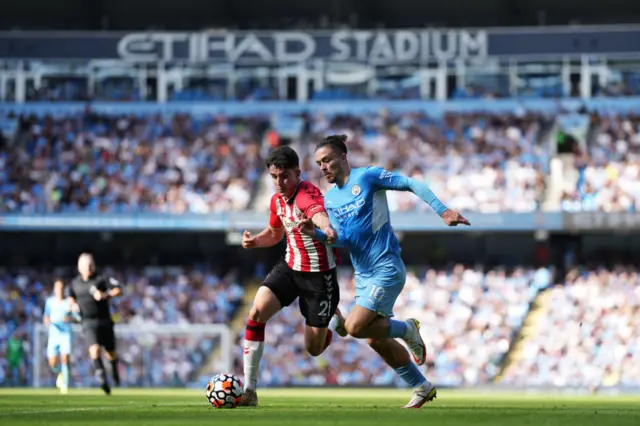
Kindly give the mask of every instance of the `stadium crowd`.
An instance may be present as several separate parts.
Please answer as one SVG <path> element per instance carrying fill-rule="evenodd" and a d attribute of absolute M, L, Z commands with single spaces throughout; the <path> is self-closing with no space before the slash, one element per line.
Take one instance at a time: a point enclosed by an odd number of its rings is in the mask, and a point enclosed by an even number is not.
<path fill-rule="evenodd" d="M 150 267 L 143 269 L 129 269 L 120 273 L 106 269 L 105 273 L 110 274 L 124 284 L 124 296 L 112 302 L 114 319 L 118 324 L 130 324 L 138 328 L 146 324 L 188 325 L 194 323 L 227 323 L 241 303 L 244 289 L 236 280 L 233 272 L 227 276 L 219 276 L 209 267 L 195 265 L 188 267 Z M 0 384 L 24 383 L 30 379 L 33 350 L 32 327 L 35 323 L 41 323 L 45 300 L 50 295 L 53 281 L 56 276 L 69 277 L 68 269 L 61 269 L 48 273 L 39 273 L 34 270 L 10 271 L 0 269 Z M 210 335 L 168 335 L 163 337 L 135 332 L 121 336 L 118 345 L 121 361 L 121 378 L 124 386 L 161 386 L 182 385 L 198 382 L 200 370 L 206 364 L 218 337 Z M 93 371 L 87 355 L 87 348 L 80 335 L 75 335 L 72 371 L 72 381 L 74 385 L 92 386 Z M 24 355 L 15 373 L 10 367 L 7 358 L 7 341 L 13 336 L 23 341 Z M 43 333 L 41 340 L 43 353 L 38 357 L 44 385 L 52 385 L 56 380 L 45 363 L 46 337 Z"/>
<path fill-rule="evenodd" d="M 200 119 L 189 115 L 102 116 L 88 110 L 81 114 L 21 118 L 13 142 L 0 151 L 0 212 L 15 212 L 27 214 L 37 212 L 75 212 L 79 211 L 123 213 L 150 212 L 175 213 L 209 213 L 245 209 L 249 204 L 253 186 L 262 168 L 260 145 L 265 124 L 259 116 L 247 119 L 221 116 Z"/>
<path fill-rule="evenodd" d="M 489 382 L 497 373 L 514 336 L 528 312 L 530 303 L 540 289 L 546 288 L 551 283 L 551 272 L 543 268 L 537 270 L 517 268 L 513 270 L 468 268 L 458 265 L 450 270 L 421 269 L 409 272 L 405 289 L 396 303 L 394 315 L 402 320 L 413 316 L 426 325 L 421 329 L 428 346 L 428 358 L 433 365 L 428 371 L 428 378 L 442 385 L 475 385 Z M 313 359 L 304 351 L 304 323 L 296 304 L 278 313 L 267 326 L 265 337 L 265 349 L 261 367 L 260 386 L 297 385 L 404 385 L 394 372 L 361 340 L 336 337 L 325 353 Z M 342 268 L 339 275 L 341 290 L 341 310 L 346 313 L 351 308 L 355 293 L 355 281 L 351 271 Z M 242 371 L 242 356 L 236 359 L 236 371 Z M 239 334 L 236 341 L 241 344 L 243 336 Z"/>
<path fill-rule="evenodd" d="M 437 195 L 455 210 L 487 213 L 508 212 L 528 212 L 538 210 L 542 204 L 544 192 L 543 174 L 548 170 L 548 150 L 538 143 L 539 132 L 546 118 L 537 114 L 498 115 L 476 114 L 449 114 L 438 120 L 421 113 L 396 114 L 382 113 L 360 116 L 312 117 L 310 142 L 300 141 L 304 157 L 304 168 L 309 179 L 324 189 L 328 187 L 313 159 L 314 143 L 330 132 L 349 134 L 348 144 L 350 161 L 355 165 L 378 165 L 426 181 Z M 387 192 L 391 211 L 411 211 L 428 209 L 416 197 L 409 193 Z"/>
<path fill-rule="evenodd" d="M 241 210 L 252 207 L 264 210 L 273 187 L 261 161 L 272 143 L 264 132 L 275 124 L 272 117 L 196 117 L 184 114 L 171 115 L 105 116 L 87 110 L 78 114 L 65 114 L 40 118 L 34 116 L 0 120 L 2 133 L 12 134 L 0 151 L 0 212 L 31 213 L 41 212 L 178 213 L 211 213 Z M 349 137 L 350 158 L 354 165 L 376 164 L 427 181 L 437 195 L 455 210 L 487 213 L 536 211 L 542 208 L 546 197 L 545 177 L 549 172 L 549 145 L 540 141 L 541 130 L 550 124 L 549 117 L 519 110 L 512 114 L 447 114 L 441 120 L 418 112 L 397 114 L 383 111 L 374 114 L 325 116 L 321 114 L 306 116 L 304 130 L 291 143 L 301 152 L 303 175 L 326 191 L 328 187 L 312 157 L 315 142 L 330 133 L 346 133 Z M 560 207 L 565 211 L 636 212 L 640 205 L 640 119 L 634 115 L 604 115 L 594 118 L 591 128 L 597 132 L 588 151 L 574 157 L 578 177 L 574 188 L 562 196 Z M 413 211 L 427 209 L 412 194 L 388 192 L 391 211 Z"/>
<path fill-rule="evenodd" d="M 575 164 L 579 175 L 576 185 L 575 190 L 564 194 L 561 207 L 565 211 L 573 211 L 634 212 L 640 210 L 640 118 L 634 115 L 615 115 L 597 117 L 593 126 L 598 129 L 593 145 L 589 149 L 587 155 L 576 155 Z"/>
<path fill-rule="evenodd" d="M 185 115 L 166 116 L 101 116 L 87 111 L 80 115 L 22 119 L 16 141 L 0 152 L 0 211 L 28 213 L 41 212 L 75 212 L 79 211 L 123 213 L 147 212 L 182 213 L 210 213 L 245 209 L 250 205 L 257 181 L 263 176 L 263 197 L 271 194 L 272 186 L 263 170 L 262 159 L 266 150 L 261 137 L 270 124 L 268 117 L 243 118 L 219 117 L 200 119 Z M 309 132 L 294 143 L 302 149 L 304 175 L 325 189 L 309 151 L 312 144 L 329 132 L 344 132 L 350 135 L 349 146 L 354 164 L 377 164 L 426 180 L 440 197 L 456 210 L 489 213 L 508 211 L 529 212 L 540 208 L 544 191 L 544 175 L 548 165 L 548 154 L 536 139 L 545 117 L 534 114 L 511 115 L 453 114 L 438 120 L 419 113 L 395 115 L 383 113 L 359 117 L 314 115 L 308 118 Z M 407 211 L 425 208 L 411 194 L 389 193 L 390 208 L 395 211 Z M 255 202 L 259 209 L 269 203 Z"/>
<path fill-rule="evenodd" d="M 561 284 L 549 289 L 549 301 L 537 327 L 538 332 L 525 338 L 521 359 L 507 369 L 502 382 L 508 384 L 532 386 L 581 387 L 589 386 L 592 390 L 602 387 L 617 386 L 639 387 L 640 381 L 640 283 L 640 275 L 637 267 L 618 266 L 612 269 L 601 268 L 581 270 L 577 269 L 569 271 Z"/>
<path fill-rule="evenodd" d="M 198 118 L 189 115 L 103 116 L 87 110 L 79 114 L 19 118 L 14 121 L 2 119 L 2 130 L 14 134 L 0 151 L 0 212 L 33 213 L 37 212 L 184 213 L 210 213 L 243 210 L 249 207 L 265 210 L 273 187 L 261 162 L 272 143 L 264 132 L 275 124 L 272 117 L 218 117 Z M 545 178 L 549 171 L 549 145 L 540 141 L 541 130 L 549 125 L 548 116 L 521 111 L 510 114 L 447 114 L 441 120 L 418 112 L 397 114 L 382 111 L 374 114 L 328 116 L 320 114 L 307 116 L 303 132 L 293 138 L 292 144 L 301 152 L 303 175 L 326 191 L 328 187 L 313 159 L 313 146 L 328 133 L 346 133 L 349 137 L 350 158 L 354 165 L 376 164 L 426 181 L 440 198 L 459 211 L 488 213 L 537 211 L 543 207 L 546 195 Z M 590 126 L 596 133 L 587 152 L 574 156 L 578 179 L 573 189 L 564 193 L 559 206 L 564 211 L 636 212 L 640 206 L 640 118 L 630 115 L 596 115 Z M 411 211 L 428 209 L 411 194 L 388 192 L 391 211 Z"/>

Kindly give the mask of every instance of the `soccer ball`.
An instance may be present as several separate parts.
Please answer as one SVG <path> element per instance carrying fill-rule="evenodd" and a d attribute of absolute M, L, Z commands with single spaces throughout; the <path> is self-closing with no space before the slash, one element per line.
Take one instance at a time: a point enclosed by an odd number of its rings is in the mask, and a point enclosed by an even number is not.
<path fill-rule="evenodd" d="M 207 399 L 212 406 L 216 408 L 236 408 L 238 405 L 244 392 L 242 383 L 235 375 L 226 373 L 214 376 L 208 383 L 206 389 L 206 395 Z"/>

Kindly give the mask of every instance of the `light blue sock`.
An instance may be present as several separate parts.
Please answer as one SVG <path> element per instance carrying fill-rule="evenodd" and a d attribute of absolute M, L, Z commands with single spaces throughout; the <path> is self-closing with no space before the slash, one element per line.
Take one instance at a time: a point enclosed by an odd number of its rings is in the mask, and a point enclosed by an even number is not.
<path fill-rule="evenodd" d="M 57 375 L 58 374 L 60 373 L 60 366 L 58 365 L 54 365 L 56 366 L 51 367 L 52 372 Z"/>
<path fill-rule="evenodd" d="M 67 364 L 63 364 L 61 370 L 65 384 L 68 388 L 70 384 L 70 372 L 69 367 Z"/>
<path fill-rule="evenodd" d="M 414 363 L 410 362 L 408 365 L 396 368 L 394 370 L 410 387 L 415 388 L 420 386 L 426 382 L 426 378 L 420 371 Z"/>
<path fill-rule="evenodd" d="M 407 325 L 405 322 L 391 319 L 390 318 L 389 323 L 388 337 L 393 338 L 400 338 L 404 337 L 407 331 Z"/>

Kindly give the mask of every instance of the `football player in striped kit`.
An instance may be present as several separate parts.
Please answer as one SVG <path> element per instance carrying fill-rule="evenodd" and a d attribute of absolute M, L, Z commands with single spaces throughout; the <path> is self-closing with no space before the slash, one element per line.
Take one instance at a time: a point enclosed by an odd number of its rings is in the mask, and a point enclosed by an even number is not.
<path fill-rule="evenodd" d="M 344 321 L 338 309 L 340 295 L 336 269 L 336 252 L 326 244 L 299 232 L 297 224 L 304 218 L 308 218 L 327 235 L 329 241 L 337 235 L 331 226 L 324 204 L 324 199 L 320 190 L 311 183 L 301 180 L 298 154 L 289 146 L 281 146 L 273 150 L 266 159 L 266 164 L 277 192 L 271 198 L 269 225 L 255 237 L 248 231 L 244 232 L 242 246 L 246 249 L 272 247 L 286 237 L 287 247 L 285 255 L 273 268 L 263 282 L 256 295 L 250 311 L 245 333 L 244 354 L 245 392 L 239 405 L 256 406 L 258 402 L 256 390 L 260 363 L 264 348 L 265 324 L 281 309 L 299 299 L 300 310 L 306 321 L 305 346 L 310 355 L 318 356 L 328 347 L 332 340 L 333 333 L 332 328 L 342 336 L 346 336 L 346 331 L 341 325 Z"/>

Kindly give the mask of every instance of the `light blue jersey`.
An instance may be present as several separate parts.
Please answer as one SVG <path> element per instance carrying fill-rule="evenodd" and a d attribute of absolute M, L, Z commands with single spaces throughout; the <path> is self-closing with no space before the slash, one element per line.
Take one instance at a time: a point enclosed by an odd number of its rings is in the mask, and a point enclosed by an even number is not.
<path fill-rule="evenodd" d="M 44 314 L 49 320 L 49 332 L 47 350 L 47 356 L 50 357 L 62 354 L 70 354 L 72 342 L 72 330 L 70 321 L 71 315 L 71 306 L 68 299 L 60 300 L 53 295 L 46 300 Z"/>
<path fill-rule="evenodd" d="M 390 222 L 390 216 L 385 190 L 410 191 L 432 206 L 440 216 L 447 209 L 424 184 L 411 178 L 376 167 L 353 168 L 345 185 L 341 187 L 334 186 L 325 194 L 325 206 L 332 225 L 338 233 L 338 242 L 334 245 L 348 247 L 356 278 L 356 303 L 383 316 L 392 316 L 393 306 L 404 285 L 406 274 L 399 243 Z"/>

